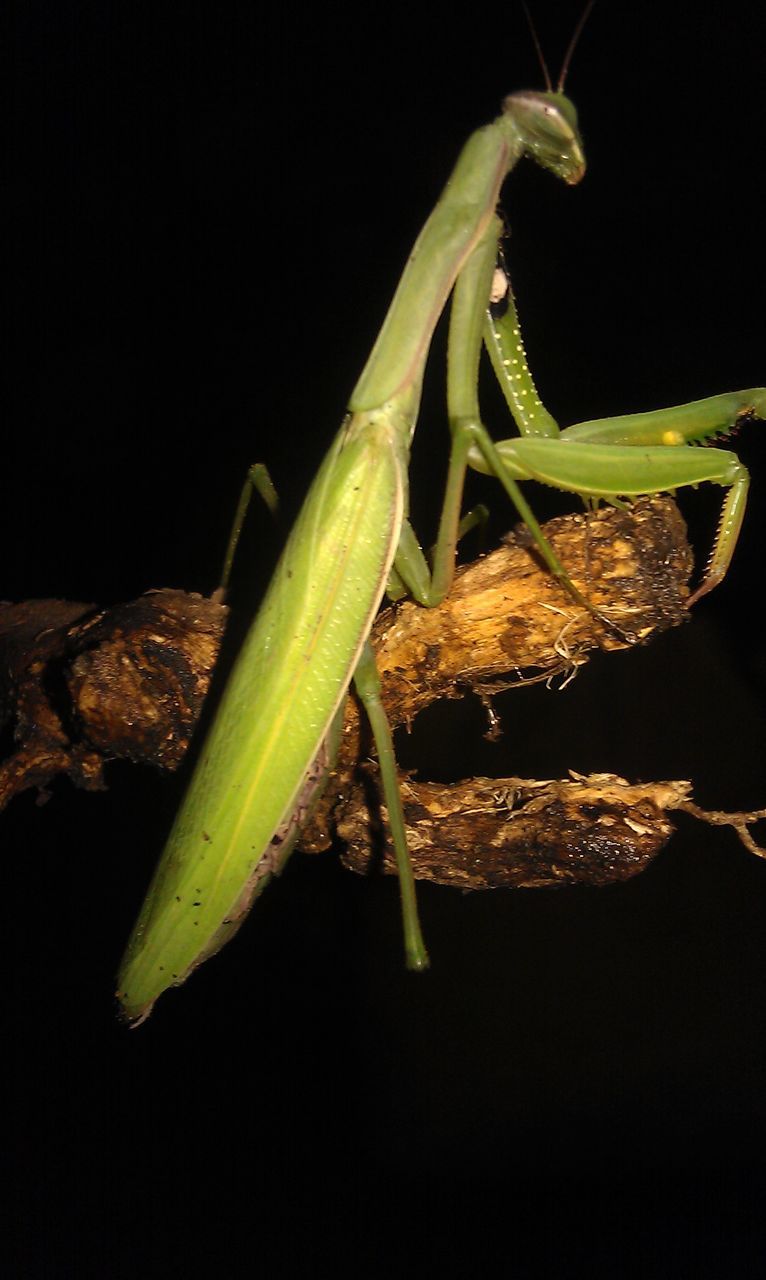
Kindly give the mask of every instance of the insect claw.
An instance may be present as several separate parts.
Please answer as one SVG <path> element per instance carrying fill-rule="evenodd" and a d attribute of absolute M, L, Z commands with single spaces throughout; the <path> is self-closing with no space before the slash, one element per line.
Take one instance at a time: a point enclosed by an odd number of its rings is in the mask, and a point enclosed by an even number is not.
<path fill-rule="evenodd" d="M 609 618 L 605 613 L 594 607 L 592 611 L 595 619 L 608 630 L 612 632 L 625 644 L 631 647 L 637 645 L 640 641 L 640 637 L 637 633 L 627 630 L 613 619 Z"/>

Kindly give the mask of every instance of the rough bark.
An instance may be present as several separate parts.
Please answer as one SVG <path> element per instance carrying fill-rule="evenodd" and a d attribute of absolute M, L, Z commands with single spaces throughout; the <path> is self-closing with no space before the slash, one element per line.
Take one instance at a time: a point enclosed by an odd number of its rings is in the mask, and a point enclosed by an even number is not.
<path fill-rule="evenodd" d="M 43 798 L 56 775 L 65 774 L 77 785 L 91 791 L 104 788 L 104 763 L 117 757 L 173 770 L 183 758 L 205 697 L 219 651 L 227 614 L 226 607 L 195 595 L 167 590 L 148 592 L 137 600 L 103 611 L 90 604 L 45 600 L 0 605 L 0 669 L 4 677 L 0 695 L 0 728 L 12 733 L 13 749 L 0 764 L 0 810 L 16 793 L 36 787 Z"/>
<path fill-rule="evenodd" d="M 391 725 L 409 724 L 432 701 L 477 692 L 482 696 L 530 680 L 564 680 L 586 662 L 589 649 L 617 650 L 648 641 L 684 620 L 692 560 L 681 517 L 670 498 L 640 500 L 627 511 L 614 508 L 552 520 L 544 530 L 565 567 L 598 614 L 578 606 L 544 568 L 524 531 L 511 535 L 499 550 L 458 571 L 450 597 L 436 610 L 405 604 L 383 611 L 372 635 Z M 0 808 L 22 790 L 36 787 L 42 796 L 59 773 L 88 790 L 104 787 L 104 762 L 120 757 L 173 770 L 183 758 L 215 667 L 228 611 L 219 602 L 167 589 L 108 610 L 57 600 L 0 605 L 0 725 L 14 744 L 0 767 Z M 612 775 L 572 776 L 567 780 L 471 779 L 450 787 L 401 777 L 415 875 L 465 887 L 605 882 L 637 874 L 665 843 L 672 830 L 667 811 L 681 807 L 695 813 L 687 781 L 634 785 Z M 340 753 L 319 808 L 300 841 L 305 852 L 324 850 L 338 831 L 347 845 L 346 864 L 360 871 L 376 863 L 392 870 L 375 775 L 355 698 L 348 700 Z M 740 837 L 757 853 L 744 823 L 753 815 L 738 815 Z"/>

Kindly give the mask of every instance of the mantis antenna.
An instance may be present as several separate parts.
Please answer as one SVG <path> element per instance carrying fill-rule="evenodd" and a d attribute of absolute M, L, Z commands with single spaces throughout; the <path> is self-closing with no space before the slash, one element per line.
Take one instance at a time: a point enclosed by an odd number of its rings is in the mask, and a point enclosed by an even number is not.
<path fill-rule="evenodd" d="M 581 33 L 593 7 L 595 0 L 588 0 L 576 25 L 564 57 L 558 82 L 556 92 L 562 93 L 574 51 L 579 41 Z M 553 86 L 534 23 L 526 0 L 522 0 L 522 4 L 538 58 L 544 77 L 546 88 L 549 93 L 553 92 Z"/>
<path fill-rule="evenodd" d="M 523 7 L 538 58 L 544 77 L 547 92 L 553 92 L 552 84 L 547 66 L 542 50 L 535 26 L 528 6 L 526 0 L 522 0 Z"/>
<path fill-rule="evenodd" d="M 588 1 L 575 28 L 568 47 L 564 57 L 557 86 L 557 92 L 563 92 L 565 81 L 574 51 L 579 41 L 581 33 L 594 5 L 595 0 L 588 0 Z"/>

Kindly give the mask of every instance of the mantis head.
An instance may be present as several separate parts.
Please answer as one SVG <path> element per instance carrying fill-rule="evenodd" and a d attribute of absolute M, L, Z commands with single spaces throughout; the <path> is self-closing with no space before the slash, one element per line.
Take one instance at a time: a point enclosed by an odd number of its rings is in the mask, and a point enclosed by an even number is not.
<path fill-rule="evenodd" d="M 585 173 L 585 159 L 574 105 L 562 92 L 548 92 L 522 91 L 505 97 L 503 104 L 503 115 L 511 118 L 518 130 L 525 152 L 540 164 L 570 185 L 578 183 Z"/>

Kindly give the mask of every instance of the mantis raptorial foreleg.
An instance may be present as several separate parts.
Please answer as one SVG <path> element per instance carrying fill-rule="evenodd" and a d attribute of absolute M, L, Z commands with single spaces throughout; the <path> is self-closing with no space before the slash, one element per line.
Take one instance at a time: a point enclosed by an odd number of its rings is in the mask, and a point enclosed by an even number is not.
<path fill-rule="evenodd" d="M 498 441 L 497 451 L 511 475 L 521 480 L 530 478 L 592 500 L 611 501 L 670 490 L 707 481 L 727 488 L 718 529 L 702 580 L 689 598 L 690 607 L 721 582 L 730 564 L 744 516 L 749 481 L 748 472 L 732 451 L 688 448 L 733 433 L 745 419 L 766 419 L 766 388 L 757 388 L 722 394 L 671 408 L 579 423 L 561 430 L 543 405 L 529 371 L 512 290 L 507 282 L 501 319 L 487 311 L 484 337 L 497 377 L 522 438 Z M 487 474 L 494 471 L 480 449 L 471 449 L 468 465 Z"/>
<path fill-rule="evenodd" d="M 495 212 L 502 182 L 525 153 L 568 183 L 578 183 L 585 169 L 574 106 L 559 92 L 511 94 L 500 117 L 468 139 L 442 196 L 419 236 L 369 360 L 350 399 L 349 414 L 316 476 L 275 572 L 269 590 L 237 661 L 124 957 L 118 995 L 128 1019 L 140 1021 L 165 989 L 180 982 L 231 935 L 258 890 L 278 868 L 328 767 L 330 736 L 352 678 L 368 708 L 382 762 L 385 794 L 399 862 L 408 963 L 418 969 L 428 962 L 419 931 L 389 728 L 383 716 L 367 639 L 388 581 L 403 582 L 423 605 L 442 599 L 451 582 L 466 465 L 495 474 L 526 523 L 549 569 L 576 600 L 596 613 L 552 551 L 519 487 L 519 480 L 539 479 L 591 498 L 614 499 L 709 480 L 731 486 L 725 524 L 698 596 L 722 576 L 731 556 L 746 492 L 746 475 L 732 455 L 690 449 L 682 442 L 704 438 L 746 412 L 764 416 L 766 391 L 727 396 L 723 423 L 715 401 L 652 418 L 659 442 L 650 444 L 630 420 L 585 425 L 562 432 L 542 413 L 524 362 L 518 366 L 520 341 L 514 316 L 494 326 L 484 318 L 493 289 L 500 225 Z M 417 421 L 423 372 L 434 328 L 454 286 L 448 365 L 448 409 L 452 441 L 444 507 L 431 571 L 407 521 L 409 449 Z M 477 389 L 482 332 L 523 438 L 495 445 L 481 420 Z"/>

